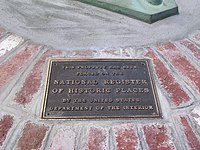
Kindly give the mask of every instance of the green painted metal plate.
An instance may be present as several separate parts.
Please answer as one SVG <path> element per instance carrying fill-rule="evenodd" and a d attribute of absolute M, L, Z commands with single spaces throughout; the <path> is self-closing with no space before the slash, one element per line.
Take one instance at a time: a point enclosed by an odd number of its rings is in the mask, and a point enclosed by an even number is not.
<path fill-rule="evenodd" d="M 174 0 L 163 0 L 162 4 L 158 5 L 153 5 L 144 0 L 128 0 L 124 1 L 120 0 L 78 0 L 78 1 L 96 6 L 102 8 L 115 12 L 134 18 L 141 20 L 148 23 L 152 23 L 159 20 L 163 19 L 170 16 L 178 14 L 178 9 L 177 5 Z"/>

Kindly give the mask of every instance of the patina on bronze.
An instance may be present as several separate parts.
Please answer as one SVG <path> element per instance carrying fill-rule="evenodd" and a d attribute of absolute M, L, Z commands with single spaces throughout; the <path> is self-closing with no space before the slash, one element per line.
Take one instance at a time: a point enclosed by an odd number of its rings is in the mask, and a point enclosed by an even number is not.
<path fill-rule="evenodd" d="M 161 111 L 150 67 L 149 60 L 145 59 L 136 60 L 130 59 L 126 60 L 122 59 L 115 60 L 97 59 L 85 60 L 63 59 L 53 59 L 49 61 L 49 66 L 47 79 L 45 93 L 42 110 L 42 119 L 93 119 L 136 118 L 161 118 Z"/>

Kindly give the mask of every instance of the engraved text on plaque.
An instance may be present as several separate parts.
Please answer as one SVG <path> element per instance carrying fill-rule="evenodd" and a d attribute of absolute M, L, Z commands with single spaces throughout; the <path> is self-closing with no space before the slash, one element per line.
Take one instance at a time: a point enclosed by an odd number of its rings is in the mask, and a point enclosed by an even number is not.
<path fill-rule="evenodd" d="M 130 59 L 126 60 L 121 59 L 115 60 L 99 60 L 93 59 L 85 60 L 63 59 L 53 60 L 49 60 L 49 67 L 45 92 L 42 110 L 42 119 L 96 119 L 119 118 L 157 118 L 161 117 L 161 113 L 156 91 L 151 72 L 149 62 L 150 61 L 146 59 L 134 60 Z"/>

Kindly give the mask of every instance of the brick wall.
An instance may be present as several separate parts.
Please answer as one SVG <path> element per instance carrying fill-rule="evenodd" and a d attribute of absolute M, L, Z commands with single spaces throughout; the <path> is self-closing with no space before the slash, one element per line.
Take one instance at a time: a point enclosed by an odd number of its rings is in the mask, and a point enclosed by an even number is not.
<path fill-rule="evenodd" d="M 152 150 L 172 150 L 176 149 L 185 150 L 191 149 L 196 150 L 200 149 L 200 80 L 200 30 L 196 34 L 190 35 L 187 38 L 176 41 L 168 41 L 165 43 L 135 49 L 133 48 L 124 48 L 96 51 L 91 50 L 75 51 L 66 51 L 56 50 L 28 41 L 17 35 L 12 34 L 1 28 L 0 29 L 0 124 L 0 149 L 12 149 L 27 150 L 31 149 L 62 150 L 121 150 L 147 149 Z M 87 120 L 83 121 L 55 120 L 40 120 L 40 112 L 44 89 L 45 80 L 47 69 L 47 62 L 49 58 L 72 58 L 145 58 L 150 59 L 153 67 L 153 76 L 155 80 L 161 105 L 163 115 L 163 119 L 144 119 L 95 121 Z"/>

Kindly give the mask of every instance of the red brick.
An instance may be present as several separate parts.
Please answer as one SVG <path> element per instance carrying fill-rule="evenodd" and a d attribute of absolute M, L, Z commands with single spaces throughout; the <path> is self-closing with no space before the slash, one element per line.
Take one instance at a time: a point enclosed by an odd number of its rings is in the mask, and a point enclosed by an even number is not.
<path fill-rule="evenodd" d="M 139 143 L 137 134 L 136 130 L 133 125 L 127 124 L 129 125 L 123 125 L 114 127 L 113 129 L 116 142 L 116 149 L 119 150 L 137 150 L 138 148 Z"/>
<path fill-rule="evenodd" d="M 13 120 L 14 122 L 13 117 L 13 116 L 8 115 L 4 115 L 2 119 L 0 121 L 0 146 L 2 146 L 4 141 L 5 140 L 8 133 L 13 124 Z"/>
<path fill-rule="evenodd" d="M 14 100 L 18 103 L 21 104 L 25 105 L 31 102 L 32 99 L 34 94 L 37 92 L 41 84 L 43 69 L 44 71 L 44 66 L 46 59 L 55 55 L 60 55 L 61 53 L 61 51 L 49 50 L 42 55 L 38 61 L 34 66 L 30 73 L 25 80 L 22 87 L 19 92 L 16 93 L 16 96 Z"/>
<path fill-rule="evenodd" d="M 157 124 L 153 125 L 147 125 L 143 127 L 143 129 L 146 141 L 148 146 L 150 150 L 172 150 L 176 149 L 174 144 L 171 138 L 171 134 L 170 132 L 171 132 L 168 127 L 165 126 L 167 125 L 160 125 Z"/>
<path fill-rule="evenodd" d="M 171 63 L 182 75 L 186 77 L 191 84 L 196 88 L 199 93 L 200 91 L 200 72 L 188 61 L 184 55 L 182 55 L 180 51 L 173 43 L 169 42 L 170 43 L 163 44 L 156 47 L 159 52 L 164 55 L 164 57 L 168 59 Z"/>
<path fill-rule="evenodd" d="M 42 148 L 42 146 L 46 133 L 47 132 L 49 128 L 43 125 L 38 125 L 33 123 L 27 122 L 27 123 L 24 128 L 23 131 L 22 135 L 18 142 L 17 147 L 17 149 L 24 150 L 29 150 Z"/>
<path fill-rule="evenodd" d="M 37 53 L 38 49 L 39 46 L 28 43 L 28 44 L 21 49 L 17 54 L 12 57 L 7 61 L 1 64 L 0 65 L 1 82 L 0 83 L 0 91 L 12 78 L 12 77 L 22 70 L 30 60 L 32 57 L 33 59 L 34 54 Z"/>
<path fill-rule="evenodd" d="M 181 85 L 177 83 L 177 82 L 173 76 L 168 69 L 167 69 L 163 63 L 156 55 L 153 51 L 152 49 L 148 48 L 148 54 L 147 52 L 146 57 L 148 57 L 152 59 L 155 66 L 155 70 L 158 77 L 165 90 L 168 92 L 173 102 L 176 106 L 180 106 L 178 105 L 188 102 L 190 98 L 189 97 L 183 89 L 182 89 Z"/>
<path fill-rule="evenodd" d="M 179 43 L 186 47 L 189 51 L 190 50 L 197 59 L 200 59 L 200 48 L 198 46 L 186 39 L 179 41 Z"/>
<path fill-rule="evenodd" d="M 184 132 L 186 136 L 188 145 L 192 148 L 191 149 L 197 150 L 200 149 L 200 141 L 197 137 L 189 124 L 187 119 L 184 117 L 179 118 L 181 119 L 181 122 L 184 128 Z"/>
<path fill-rule="evenodd" d="M 107 148 L 106 149 L 107 145 L 107 136 L 108 136 L 106 131 L 104 129 L 93 127 L 91 127 L 89 131 L 89 137 L 88 146 L 88 150 L 106 150 Z"/>

